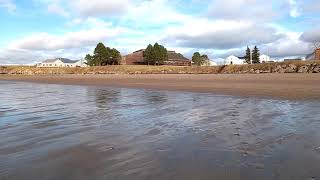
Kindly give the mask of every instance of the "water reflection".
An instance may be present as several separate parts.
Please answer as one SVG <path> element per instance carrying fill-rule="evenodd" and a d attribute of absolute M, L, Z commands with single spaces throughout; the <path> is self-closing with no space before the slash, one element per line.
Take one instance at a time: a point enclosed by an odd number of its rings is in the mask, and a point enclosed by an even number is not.
<path fill-rule="evenodd" d="M 114 89 L 116 90 L 108 89 L 97 89 L 91 90 L 92 89 L 88 90 L 88 95 L 90 96 L 94 96 L 95 98 L 95 102 L 98 108 L 105 108 L 109 106 L 113 107 L 112 106 L 112 104 L 116 104 L 118 101 L 121 95 L 121 93 L 120 89 Z"/>
<path fill-rule="evenodd" d="M 319 108 L 320 102 L 298 102 L 219 96 L 209 94 L 144 90 L 98 87 L 52 85 L 24 83 L 0 82 L 0 142 L 0 179 L 139 179 L 282 179 L 307 179 L 319 177 L 318 166 L 320 162 L 319 140 L 320 136 Z"/>

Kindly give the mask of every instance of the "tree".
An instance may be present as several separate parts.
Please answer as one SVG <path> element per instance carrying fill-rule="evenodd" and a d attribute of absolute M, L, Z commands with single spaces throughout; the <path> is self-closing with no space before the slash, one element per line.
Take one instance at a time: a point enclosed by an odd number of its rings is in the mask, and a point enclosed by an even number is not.
<path fill-rule="evenodd" d="M 119 65 L 121 60 L 121 55 L 119 51 L 116 49 L 114 48 L 110 50 L 110 55 L 109 59 L 110 59 L 109 63 L 113 65 Z"/>
<path fill-rule="evenodd" d="M 93 63 L 95 63 L 94 60 L 93 56 L 92 56 L 89 54 L 87 54 L 85 58 L 86 62 L 87 60 L 87 65 L 92 66 L 96 65 Z"/>
<path fill-rule="evenodd" d="M 245 60 L 247 64 L 251 64 L 251 51 L 249 47 L 247 46 L 245 58 Z"/>
<path fill-rule="evenodd" d="M 195 52 L 192 57 L 192 62 L 196 65 L 200 66 L 201 64 L 200 65 L 201 58 L 201 54 L 199 52 Z"/>
<path fill-rule="evenodd" d="M 210 65 L 210 61 L 207 55 L 205 54 L 201 56 L 201 59 L 200 64 L 202 65 L 209 66 Z"/>
<path fill-rule="evenodd" d="M 195 65 L 200 66 L 205 65 L 209 65 L 209 61 L 210 61 L 207 55 L 205 54 L 201 55 L 199 52 L 195 52 L 192 57 L 192 61 Z"/>
<path fill-rule="evenodd" d="M 100 42 L 101 43 L 98 43 L 94 51 L 94 55 L 93 55 L 96 67 L 97 66 L 101 66 L 109 64 L 107 63 L 109 56 L 108 51 L 104 44 Z"/>
<path fill-rule="evenodd" d="M 150 43 L 145 50 L 144 55 L 145 60 L 146 64 L 154 64 L 153 61 L 153 56 L 154 58 L 153 51 L 153 47 Z"/>
<path fill-rule="evenodd" d="M 256 64 L 254 63 L 260 63 L 260 53 L 258 48 L 256 47 L 258 46 L 255 46 L 252 52 L 252 63 Z"/>
<path fill-rule="evenodd" d="M 149 65 L 150 64 L 156 65 L 160 65 L 164 63 L 168 58 L 168 55 L 167 50 L 164 46 L 160 45 L 157 43 L 156 42 L 153 46 L 150 44 L 149 44 L 144 53 L 144 55 L 145 63 Z"/>
<path fill-rule="evenodd" d="M 104 47 L 106 46 L 102 43 L 98 43 L 94 51 L 93 57 L 89 54 L 86 55 L 85 59 L 87 60 L 87 64 L 91 66 L 99 66 L 112 65 L 116 65 L 120 64 L 121 59 L 121 55 L 119 51 L 113 48 L 112 50 L 110 47 Z"/>

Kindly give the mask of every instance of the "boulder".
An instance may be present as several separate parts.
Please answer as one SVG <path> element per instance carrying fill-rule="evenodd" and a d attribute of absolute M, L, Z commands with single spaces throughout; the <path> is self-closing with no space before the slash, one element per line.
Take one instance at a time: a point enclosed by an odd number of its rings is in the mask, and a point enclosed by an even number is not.
<path fill-rule="evenodd" d="M 320 65 L 318 65 L 314 67 L 312 71 L 312 73 L 320 73 Z"/>
<path fill-rule="evenodd" d="M 306 65 L 302 66 L 301 66 L 298 71 L 298 73 L 308 73 L 309 69 L 310 68 Z"/>
<path fill-rule="evenodd" d="M 286 67 L 285 72 L 286 73 L 293 73 L 297 72 L 298 69 L 296 65 L 292 64 L 290 64 Z"/>
<path fill-rule="evenodd" d="M 273 68 L 273 72 L 276 73 L 280 73 L 284 72 L 284 70 L 282 66 L 280 65 L 278 65 L 274 70 Z"/>

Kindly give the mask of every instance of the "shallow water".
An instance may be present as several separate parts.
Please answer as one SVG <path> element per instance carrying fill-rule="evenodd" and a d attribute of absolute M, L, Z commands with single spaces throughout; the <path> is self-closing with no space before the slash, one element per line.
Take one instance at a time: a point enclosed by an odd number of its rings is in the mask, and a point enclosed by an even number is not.
<path fill-rule="evenodd" d="M 80 179 L 120 179 L 140 180 L 159 179 L 207 180 L 218 179 L 257 179 L 261 180 L 280 179 L 320 179 L 320 101 L 291 101 L 225 96 L 201 93 L 176 92 L 103 87 L 55 85 L 0 81 L 0 179 L 39 179 L 43 180 Z"/>

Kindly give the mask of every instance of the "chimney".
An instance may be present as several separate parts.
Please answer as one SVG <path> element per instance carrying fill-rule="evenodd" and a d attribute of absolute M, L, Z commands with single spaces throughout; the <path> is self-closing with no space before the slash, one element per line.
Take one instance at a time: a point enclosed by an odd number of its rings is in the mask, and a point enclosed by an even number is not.
<path fill-rule="evenodd" d="M 319 48 L 315 50 L 315 60 L 320 60 L 320 48 Z"/>

